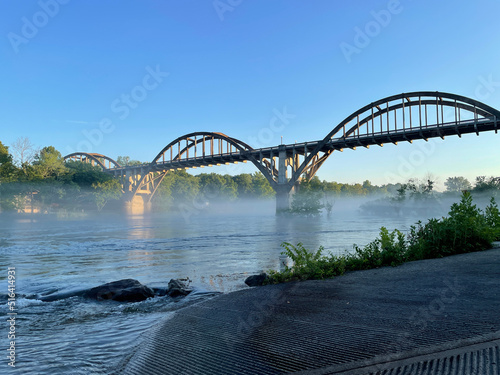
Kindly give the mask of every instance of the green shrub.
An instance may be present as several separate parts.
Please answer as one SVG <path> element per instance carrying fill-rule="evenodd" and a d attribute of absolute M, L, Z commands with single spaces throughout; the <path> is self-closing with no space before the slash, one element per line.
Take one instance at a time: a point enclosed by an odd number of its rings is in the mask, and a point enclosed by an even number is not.
<path fill-rule="evenodd" d="M 273 270 L 269 271 L 270 278 L 268 282 L 276 283 L 299 280 L 318 279 L 322 279 L 329 278 L 343 274 L 345 270 L 345 258 L 331 256 L 327 257 L 321 255 L 325 248 L 321 247 L 315 252 L 309 252 L 300 242 L 295 246 L 287 242 L 283 242 L 281 246 L 286 249 L 281 254 L 286 256 L 292 260 L 293 266 L 286 266 L 284 270 L 279 272 Z"/>
<path fill-rule="evenodd" d="M 309 252 L 300 242 L 295 246 L 284 241 L 281 246 L 286 249 L 281 253 L 292 260 L 293 265 L 285 267 L 284 271 L 270 271 L 270 278 L 267 283 L 277 283 L 297 280 L 322 279 L 334 277 L 342 274 L 347 271 L 363 270 L 387 266 L 396 266 L 406 261 L 434 258 L 463 253 L 484 250 L 490 248 L 492 241 L 500 239 L 500 211 L 493 197 L 484 213 L 473 204 L 471 194 L 464 191 L 460 203 L 455 203 L 451 206 L 448 216 L 440 219 L 430 219 L 425 225 L 420 221 L 411 227 L 407 236 L 398 230 L 390 232 L 384 227 L 381 228 L 379 237 L 362 248 L 354 244 L 354 253 L 341 256 L 323 256 L 324 247 L 320 247 L 316 252 Z"/>
<path fill-rule="evenodd" d="M 376 268 L 383 266 L 395 266 L 405 261 L 406 255 L 405 235 L 397 229 L 390 233 L 385 227 L 382 227 L 380 231 L 380 237 L 361 248 L 354 244 L 354 254 L 347 255 L 349 270 L 358 270 Z"/>
<path fill-rule="evenodd" d="M 490 199 L 490 203 L 485 209 L 485 214 L 486 224 L 491 228 L 493 232 L 493 236 L 495 241 L 500 240 L 500 211 L 498 207 L 494 198 L 493 197 Z"/>
<path fill-rule="evenodd" d="M 425 225 L 420 222 L 411 227 L 408 237 L 408 256 L 409 260 L 416 260 L 433 258 L 456 254 L 483 250 L 491 247 L 491 243 L 499 233 L 500 223 L 500 217 L 496 204 L 493 199 L 490 204 L 486 209 L 487 214 L 483 214 L 472 202 L 472 197 L 469 192 L 464 192 L 460 202 L 452 205 L 450 210 L 448 216 L 441 219 L 430 219 Z M 494 222 L 498 224 L 495 228 L 491 226 Z"/>

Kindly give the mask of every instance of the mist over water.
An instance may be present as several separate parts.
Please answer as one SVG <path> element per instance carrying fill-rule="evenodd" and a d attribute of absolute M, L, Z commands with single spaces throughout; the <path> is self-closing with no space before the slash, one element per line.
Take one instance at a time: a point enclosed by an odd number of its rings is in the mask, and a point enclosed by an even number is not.
<path fill-rule="evenodd" d="M 154 212 L 128 216 L 122 212 L 94 214 L 66 219 L 52 215 L 0 216 L 0 268 L 16 267 L 18 301 L 18 371 L 22 373 L 53 374 L 106 374 L 140 343 L 140 335 L 184 305 L 213 296 L 205 292 L 227 292 L 243 288 L 245 278 L 262 270 L 279 269 L 280 245 L 283 241 L 294 243 L 301 242 L 312 251 L 323 245 L 326 251 L 337 254 L 352 249 L 352 244 L 364 245 L 377 237 L 381 226 L 405 231 L 418 220 L 428 218 L 424 210 L 404 211 L 410 214 L 377 215 L 375 210 L 369 214 L 359 208 L 368 200 L 357 198 L 335 199 L 332 212 L 315 217 L 286 215 L 275 216 L 275 200 L 255 200 L 213 203 L 193 209 L 181 209 L 176 212 Z M 36 298 L 48 294 L 86 289 L 108 282 L 132 277 L 151 287 L 166 287 L 170 278 L 190 278 L 196 291 L 181 302 L 174 302 L 167 297 L 159 297 L 138 303 L 94 302 L 75 297 L 52 302 L 42 302 Z M 6 294 L 0 293 L 2 313 L 6 314 Z M 443 206 L 443 216 L 450 208 L 447 201 Z M 7 289 L 6 272 L 0 279 Z M 2 337 L 1 344 L 6 345 L 6 338 Z"/>

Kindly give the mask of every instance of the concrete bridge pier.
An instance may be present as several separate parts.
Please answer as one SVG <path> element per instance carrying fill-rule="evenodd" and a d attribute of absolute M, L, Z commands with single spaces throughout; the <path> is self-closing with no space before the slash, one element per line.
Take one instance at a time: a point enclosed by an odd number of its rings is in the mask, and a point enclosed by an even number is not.
<path fill-rule="evenodd" d="M 289 210 L 290 206 L 290 193 L 291 189 L 287 177 L 287 168 L 286 163 L 287 159 L 286 148 L 283 144 L 279 148 L 278 173 L 278 182 L 275 186 L 276 196 L 276 212 L 277 214 L 285 212 Z"/>
<path fill-rule="evenodd" d="M 126 213 L 129 214 L 138 215 L 142 214 L 151 210 L 151 203 L 146 196 L 137 194 L 131 199 L 125 200 L 124 204 Z"/>
<path fill-rule="evenodd" d="M 290 206 L 290 193 L 289 189 L 287 185 L 278 185 L 276 189 L 276 213 L 278 214 L 283 213 L 289 210 Z"/>

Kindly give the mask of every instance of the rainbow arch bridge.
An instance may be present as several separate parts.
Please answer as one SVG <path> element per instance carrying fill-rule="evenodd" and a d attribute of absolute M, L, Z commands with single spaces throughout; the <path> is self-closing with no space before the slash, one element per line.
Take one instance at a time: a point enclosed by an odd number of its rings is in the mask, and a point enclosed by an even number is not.
<path fill-rule="evenodd" d="M 125 200 L 130 201 L 141 198 L 144 203 L 150 203 L 167 172 L 172 170 L 211 166 L 251 161 L 266 178 L 276 192 L 276 207 L 277 211 L 289 208 L 289 194 L 299 184 L 301 179 L 311 179 L 329 156 L 335 151 L 365 147 L 418 140 L 455 135 L 493 131 L 497 133 L 500 117 L 500 111 L 476 100 L 455 94 L 441 92 L 419 91 L 390 96 L 371 103 L 351 114 L 336 126 L 321 140 L 275 146 L 256 149 L 239 140 L 217 132 L 195 132 L 181 136 L 167 144 L 155 157 L 151 163 L 131 166 L 121 166 L 114 160 L 101 154 L 80 152 L 65 155 L 64 160 L 77 160 L 99 166 L 106 172 L 120 178 Z"/>

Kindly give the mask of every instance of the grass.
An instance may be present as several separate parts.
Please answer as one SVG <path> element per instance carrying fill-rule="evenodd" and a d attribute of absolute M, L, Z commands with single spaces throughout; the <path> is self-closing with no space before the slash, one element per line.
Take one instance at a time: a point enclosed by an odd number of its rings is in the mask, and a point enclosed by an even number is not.
<path fill-rule="evenodd" d="M 296 245 L 285 242 L 281 245 L 285 250 L 281 253 L 292 260 L 293 264 L 282 271 L 270 270 L 267 283 L 278 283 L 303 280 L 332 278 L 343 274 L 348 271 L 364 270 L 388 266 L 396 266 L 405 262 L 425 259 L 438 258 L 451 255 L 485 250 L 491 248 L 493 241 L 500 239 L 500 211 L 493 197 L 484 212 L 474 205 L 470 193 L 464 192 L 459 203 L 453 203 L 447 216 L 440 219 L 430 219 L 425 225 L 420 221 L 411 227 L 407 235 L 396 229 L 390 233 L 385 227 L 381 228 L 379 237 L 362 248 L 354 245 L 354 252 L 343 255 L 323 255 L 323 246 L 314 252 L 307 250 L 301 242 Z"/>

